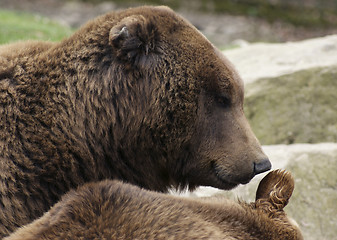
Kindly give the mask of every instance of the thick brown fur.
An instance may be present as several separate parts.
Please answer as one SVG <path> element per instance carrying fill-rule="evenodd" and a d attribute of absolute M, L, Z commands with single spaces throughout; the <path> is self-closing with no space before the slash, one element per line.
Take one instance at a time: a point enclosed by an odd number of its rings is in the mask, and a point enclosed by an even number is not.
<path fill-rule="evenodd" d="M 270 194 L 263 195 L 253 203 L 235 202 L 220 198 L 192 199 L 181 198 L 144 190 L 134 186 L 116 181 L 106 181 L 88 184 L 76 190 L 69 193 L 45 215 L 31 224 L 21 229 L 5 240 L 66 239 L 203 239 L 272 240 L 303 240 L 300 230 L 288 218 L 283 210 L 289 199 L 294 187 L 294 182 L 290 174 L 284 171 L 272 171 L 262 181 L 267 189 L 258 188 L 257 195 L 261 190 Z M 282 202 L 282 204 L 275 205 L 275 202 Z"/>
<path fill-rule="evenodd" d="M 253 176 L 270 168 L 270 163 L 262 151 L 243 113 L 243 83 L 233 67 L 213 45 L 189 23 L 167 7 L 141 7 L 107 14 L 87 23 L 72 36 L 59 43 L 31 42 L 8 45 L 0 48 L 0 237 L 41 216 L 68 191 L 87 182 L 108 179 L 119 179 L 152 190 L 164 192 L 170 187 L 183 188 L 188 186 L 192 189 L 199 185 L 207 185 L 229 190 L 241 183 L 247 183 Z"/>

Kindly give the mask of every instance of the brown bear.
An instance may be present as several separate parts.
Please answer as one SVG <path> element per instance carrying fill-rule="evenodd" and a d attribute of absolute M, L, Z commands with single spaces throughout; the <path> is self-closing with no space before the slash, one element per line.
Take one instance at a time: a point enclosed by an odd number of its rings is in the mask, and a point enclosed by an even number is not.
<path fill-rule="evenodd" d="M 244 90 L 242 81 L 231 64 L 195 27 L 167 7 L 140 7 L 116 12 L 107 13 L 88 23 L 71 36 L 59 43 L 31 42 L 3 46 L 0 51 L 0 237 L 5 235 L 41 216 L 69 190 L 87 182 L 108 179 L 119 179 L 150 190 L 165 192 L 169 187 L 193 189 L 201 184 L 229 190 L 241 183 L 246 184 L 257 174 L 270 169 L 270 162 L 263 152 L 243 113 Z"/>
<path fill-rule="evenodd" d="M 236 202 L 221 198 L 188 199 L 150 191 L 114 180 L 108 180 L 97 183 L 90 183 L 68 193 L 48 212 L 44 216 L 19 230 L 5 240 L 66 239 L 215 239 L 270 240 L 298 240 L 303 239 L 299 229 L 292 220 L 287 217 L 283 209 L 288 202 L 294 187 L 294 181 L 289 172 L 276 170 L 271 172 L 261 181 L 256 194 L 256 201 L 252 203 Z"/>

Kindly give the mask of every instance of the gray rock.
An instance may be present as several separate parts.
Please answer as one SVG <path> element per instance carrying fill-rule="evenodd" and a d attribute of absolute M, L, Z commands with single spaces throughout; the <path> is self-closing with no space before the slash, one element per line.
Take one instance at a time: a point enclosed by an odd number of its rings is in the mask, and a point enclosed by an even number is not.
<path fill-rule="evenodd" d="M 304 143 L 337 142 L 337 107 L 336 103 L 337 95 L 337 65 L 329 67 L 317 68 L 308 69 L 282 76 L 257 80 L 251 83 L 246 85 L 245 112 L 255 134 L 262 144 L 281 144 Z"/>
<path fill-rule="evenodd" d="M 297 71 L 308 69 L 315 67 L 325 67 L 335 65 L 337 64 L 337 35 L 331 35 L 329 36 L 296 42 L 279 43 L 275 44 L 265 43 L 260 43 L 245 45 L 240 48 L 230 49 L 223 52 L 237 68 L 245 83 L 249 83 L 262 78 L 271 77 L 275 77 L 296 72 Z"/>

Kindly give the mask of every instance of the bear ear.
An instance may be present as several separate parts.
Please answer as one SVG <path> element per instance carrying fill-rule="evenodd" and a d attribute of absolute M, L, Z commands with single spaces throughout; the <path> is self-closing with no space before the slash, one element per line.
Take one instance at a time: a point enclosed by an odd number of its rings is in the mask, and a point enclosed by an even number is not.
<path fill-rule="evenodd" d="M 290 173 L 286 171 L 278 170 L 274 170 L 267 174 L 261 181 L 258 187 L 256 194 L 256 201 L 260 200 L 269 202 L 274 208 L 278 210 L 282 210 L 287 204 L 291 196 L 294 189 L 294 180 Z"/>
<path fill-rule="evenodd" d="M 154 52 L 156 48 L 156 44 L 158 41 L 158 35 L 156 26 L 148 20 L 142 15 L 133 15 L 123 19 L 113 27 L 111 29 L 109 35 L 109 43 L 115 51 L 118 59 L 132 64 L 138 64 L 147 62 L 148 61 L 144 58 Z"/>

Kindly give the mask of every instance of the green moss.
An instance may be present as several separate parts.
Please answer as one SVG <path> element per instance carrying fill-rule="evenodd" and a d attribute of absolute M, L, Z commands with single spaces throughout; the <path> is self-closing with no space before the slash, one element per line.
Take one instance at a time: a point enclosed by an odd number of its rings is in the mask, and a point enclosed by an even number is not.
<path fill-rule="evenodd" d="M 0 44 L 12 42 L 18 40 L 25 40 L 29 39 L 58 41 L 72 33 L 72 30 L 69 28 L 53 22 L 46 18 L 25 13 L 19 12 L 15 12 L 0 10 Z"/>
<path fill-rule="evenodd" d="M 329 68 L 317 68 L 298 72 L 288 75 L 275 78 L 262 79 L 246 86 L 245 113 L 250 122 L 253 130 L 262 144 L 283 144 L 300 143 L 337 142 L 337 111 L 336 107 L 337 91 L 337 86 L 336 82 L 337 76 L 337 67 L 331 67 Z"/>

